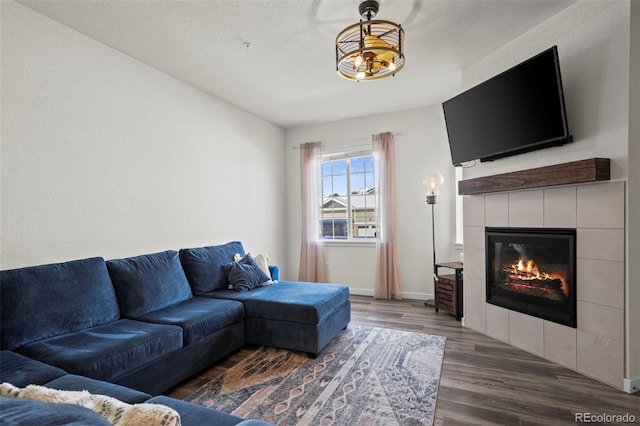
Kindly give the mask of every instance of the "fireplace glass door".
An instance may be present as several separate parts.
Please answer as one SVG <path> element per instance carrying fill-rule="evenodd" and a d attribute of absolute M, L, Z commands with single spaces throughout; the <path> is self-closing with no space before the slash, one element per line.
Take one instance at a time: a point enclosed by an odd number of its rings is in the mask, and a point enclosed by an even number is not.
<path fill-rule="evenodd" d="M 576 328 L 576 293 L 575 289 L 576 237 L 575 229 L 503 228 L 486 228 L 486 280 L 487 302 L 499 306 Z"/>

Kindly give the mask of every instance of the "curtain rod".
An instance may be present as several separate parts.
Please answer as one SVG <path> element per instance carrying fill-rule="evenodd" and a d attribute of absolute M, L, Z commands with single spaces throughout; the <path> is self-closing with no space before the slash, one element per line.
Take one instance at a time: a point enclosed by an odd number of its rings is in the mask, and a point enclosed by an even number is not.
<path fill-rule="evenodd" d="M 371 138 L 367 138 L 363 137 L 361 138 L 352 138 L 341 140 L 336 140 L 328 142 L 321 141 L 321 146 L 331 146 L 344 143 L 347 142 L 354 142 L 367 141 L 372 142 Z M 393 137 L 394 136 L 400 136 L 404 134 L 400 132 L 392 132 Z M 295 145 L 291 147 L 293 148 L 291 149 L 299 149 L 299 145 Z"/>

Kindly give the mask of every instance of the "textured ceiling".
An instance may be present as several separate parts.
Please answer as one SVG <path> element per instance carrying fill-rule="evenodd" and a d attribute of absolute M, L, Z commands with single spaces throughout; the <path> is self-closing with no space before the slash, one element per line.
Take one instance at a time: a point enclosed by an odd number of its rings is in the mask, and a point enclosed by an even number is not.
<path fill-rule="evenodd" d="M 22 4 L 109 46 L 232 104 L 285 128 L 435 104 L 454 96 L 458 88 L 461 68 L 503 45 L 569 6 L 574 1 L 528 0 L 474 0 L 462 1 L 382 0 L 377 18 L 394 21 L 402 25 L 406 32 L 406 65 L 396 76 L 376 81 L 356 83 L 340 78 L 335 71 L 335 37 L 345 27 L 358 21 L 358 1 L 344 0 L 179 1 L 61 0 L 19 0 Z"/>

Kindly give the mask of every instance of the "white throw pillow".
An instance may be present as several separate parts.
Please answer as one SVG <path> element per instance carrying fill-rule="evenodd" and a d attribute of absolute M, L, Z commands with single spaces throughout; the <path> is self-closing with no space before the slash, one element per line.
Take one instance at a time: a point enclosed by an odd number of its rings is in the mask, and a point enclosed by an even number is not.
<path fill-rule="evenodd" d="M 270 259 L 267 253 L 264 254 L 259 254 L 254 257 L 254 259 L 258 265 L 261 270 L 271 279 L 271 274 L 269 268 L 269 263 Z"/>

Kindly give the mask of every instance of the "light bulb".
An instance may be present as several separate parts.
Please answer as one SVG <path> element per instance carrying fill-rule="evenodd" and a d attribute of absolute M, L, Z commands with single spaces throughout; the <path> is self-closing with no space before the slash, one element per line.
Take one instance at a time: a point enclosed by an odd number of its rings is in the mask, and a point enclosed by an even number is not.
<path fill-rule="evenodd" d="M 357 73 L 356 74 L 356 79 L 359 80 L 364 79 L 366 76 L 365 72 L 359 72 Z"/>
<path fill-rule="evenodd" d="M 359 55 L 355 58 L 354 62 L 354 66 L 357 68 L 358 68 L 363 64 L 364 60 L 362 56 L 360 55 Z"/>
<path fill-rule="evenodd" d="M 396 66 L 395 62 L 391 62 L 388 67 L 388 69 L 392 71 L 396 70 Z"/>
<path fill-rule="evenodd" d="M 427 203 L 434 204 L 438 202 L 439 194 L 441 185 L 444 183 L 444 178 L 441 173 L 436 171 L 432 171 L 425 176 L 423 180 L 423 184 L 425 188 L 426 193 Z"/>

